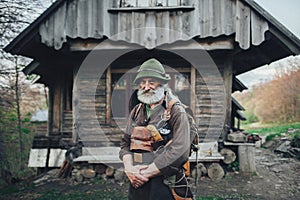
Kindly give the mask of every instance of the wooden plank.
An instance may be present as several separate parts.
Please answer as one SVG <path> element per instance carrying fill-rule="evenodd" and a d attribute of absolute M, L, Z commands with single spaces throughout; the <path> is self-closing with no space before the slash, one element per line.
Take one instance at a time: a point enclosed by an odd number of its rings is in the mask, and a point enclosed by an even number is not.
<path fill-rule="evenodd" d="M 255 45 L 260 45 L 265 39 L 265 32 L 269 29 L 268 24 L 263 18 L 258 16 L 255 11 L 251 11 L 251 28 L 252 44 Z"/>
<path fill-rule="evenodd" d="M 86 161 L 90 163 L 122 163 L 122 162 L 119 158 L 119 154 L 120 148 L 118 147 L 84 147 L 83 150 L 83 155 L 75 159 L 74 158 L 74 162 L 81 162 Z M 197 158 L 195 152 L 193 152 L 189 159 L 192 163 L 197 161 L 202 162 L 207 162 L 223 160 L 224 158 L 222 155 L 217 152 L 215 152 L 211 155 L 199 154 Z"/>
<path fill-rule="evenodd" d="M 28 167 L 45 167 L 46 165 L 47 154 L 48 150 L 46 149 L 31 149 L 30 152 L 28 164 Z"/>
<path fill-rule="evenodd" d="M 201 41 L 195 42 L 194 40 L 181 42 L 180 41 L 175 43 L 171 45 L 167 44 L 168 45 L 164 45 L 160 48 L 166 48 L 170 50 L 193 50 L 198 49 L 210 51 L 211 50 L 220 50 L 224 49 L 225 50 L 234 49 L 234 43 L 233 39 L 229 38 L 227 38 L 227 39 L 211 41 Z M 100 43 L 91 41 L 91 42 L 82 41 L 84 42 L 76 41 L 72 41 L 70 45 L 71 52 L 72 51 L 85 51 L 98 50 L 102 51 L 106 50 L 110 50 L 125 49 L 132 48 L 132 46 L 128 46 L 125 44 L 119 43 L 121 44 L 113 44 L 115 43 L 109 40 L 104 41 Z M 166 37 L 168 36 L 163 36 Z"/>
<path fill-rule="evenodd" d="M 65 153 L 68 151 L 64 149 L 50 149 L 50 154 L 49 158 L 48 167 L 60 167 L 65 159 Z"/>
<path fill-rule="evenodd" d="M 251 33 L 250 28 L 251 13 L 250 8 L 240 1 L 237 1 L 236 23 L 236 34 L 235 38 L 238 43 L 239 41 L 239 46 L 243 49 L 247 49 L 250 47 L 250 43 Z"/>

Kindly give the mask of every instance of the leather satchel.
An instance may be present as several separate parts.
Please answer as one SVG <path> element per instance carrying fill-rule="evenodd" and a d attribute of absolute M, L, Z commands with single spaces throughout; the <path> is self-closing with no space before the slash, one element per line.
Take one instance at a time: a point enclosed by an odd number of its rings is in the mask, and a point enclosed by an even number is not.
<path fill-rule="evenodd" d="M 130 150 L 142 150 L 151 152 L 153 151 L 152 144 L 154 140 L 150 130 L 143 126 L 138 126 L 134 127 L 131 135 L 130 144 Z"/>

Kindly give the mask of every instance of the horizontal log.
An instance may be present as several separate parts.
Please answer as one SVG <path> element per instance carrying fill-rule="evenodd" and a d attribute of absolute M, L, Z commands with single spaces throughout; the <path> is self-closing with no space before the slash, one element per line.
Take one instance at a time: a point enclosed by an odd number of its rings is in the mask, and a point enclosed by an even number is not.
<path fill-rule="evenodd" d="M 225 157 L 224 158 L 223 162 L 226 164 L 230 164 L 232 163 L 236 160 L 236 156 L 235 152 L 234 152 L 230 149 L 226 148 L 222 148 L 224 149 L 221 149 L 220 154 Z"/>

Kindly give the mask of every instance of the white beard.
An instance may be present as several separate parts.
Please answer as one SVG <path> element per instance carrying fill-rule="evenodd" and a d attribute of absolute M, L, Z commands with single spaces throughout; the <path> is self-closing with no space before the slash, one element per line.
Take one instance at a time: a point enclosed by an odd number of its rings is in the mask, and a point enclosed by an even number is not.
<path fill-rule="evenodd" d="M 156 89 L 157 90 L 152 90 L 146 91 L 146 92 L 141 89 L 139 89 L 137 94 L 138 100 L 142 102 L 142 103 L 149 104 L 153 104 L 158 102 L 163 99 L 164 95 L 164 91 L 165 91 L 163 87 L 161 86 Z"/>

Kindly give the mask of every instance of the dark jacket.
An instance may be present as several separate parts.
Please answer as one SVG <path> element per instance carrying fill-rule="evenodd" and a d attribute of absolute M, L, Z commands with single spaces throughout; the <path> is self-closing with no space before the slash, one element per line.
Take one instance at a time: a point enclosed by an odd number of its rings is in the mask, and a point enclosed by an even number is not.
<path fill-rule="evenodd" d="M 184 108 L 179 104 L 174 104 L 171 110 L 170 116 L 171 116 L 168 122 L 168 126 L 172 128 L 172 142 L 167 146 L 160 151 L 157 155 L 153 161 L 158 168 L 162 173 L 166 175 L 170 175 L 170 169 L 174 168 L 178 169 L 188 160 L 190 148 L 190 136 L 189 132 L 190 127 L 186 113 Z M 131 111 L 127 126 L 126 132 L 122 138 L 121 147 L 119 154 L 121 161 L 125 154 L 133 154 L 130 150 L 130 137 L 134 126 L 146 126 L 149 124 L 155 125 L 161 120 L 166 108 L 166 103 L 165 101 L 154 110 L 148 119 L 146 113 L 146 104 L 139 104 L 132 109 L 134 110 Z"/>

